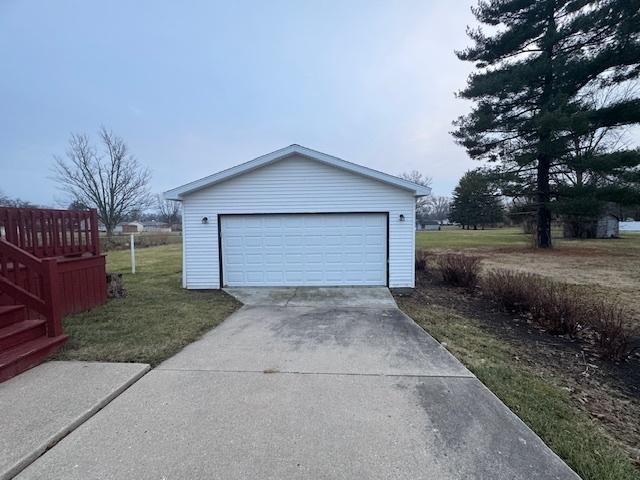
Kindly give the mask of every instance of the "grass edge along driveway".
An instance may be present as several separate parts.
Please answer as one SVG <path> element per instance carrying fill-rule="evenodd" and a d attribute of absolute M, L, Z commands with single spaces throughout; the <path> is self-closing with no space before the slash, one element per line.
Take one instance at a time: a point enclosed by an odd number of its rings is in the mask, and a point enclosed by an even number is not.
<path fill-rule="evenodd" d="M 83 313 L 66 317 L 63 321 L 63 329 L 70 339 L 54 359 L 69 360 L 148 363 L 154 366 L 171 356 L 215 326 L 241 306 L 238 302 L 221 290 L 196 291 L 183 289 L 181 285 L 181 244 L 175 244 L 136 250 L 137 267 L 135 276 L 130 273 L 130 253 L 126 251 L 110 251 L 107 256 L 107 272 L 123 272 L 127 294 L 125 298 L 108 300 L 106 304 Z"/>
<path fill-rule="evenodd" d="M 435 305 L 423 305 L 407 297 L 396 297 L 399 307 L 436 339 L 447 344 L 447 349 L 453 354 L 519 417 L 558 455 L 585 480 L 640 480 L 640 472 L 636 470 L 623 450 L 600 429 L 586 414 L 573 406 L 566 391 L 548 379 L 542 377 L 514 359 L 517 354 L 517 348 L 478 326 L 474 320 L 457 314 L 446 308 Z"/>

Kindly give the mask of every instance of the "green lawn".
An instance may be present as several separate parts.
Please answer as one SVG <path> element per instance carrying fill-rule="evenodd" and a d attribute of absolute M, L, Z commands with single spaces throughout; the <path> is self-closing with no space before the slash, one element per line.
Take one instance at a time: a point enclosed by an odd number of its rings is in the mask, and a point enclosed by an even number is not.
<path fill-rule="evenodd" d="M 420 250 L 428 248 L 441 249 L 456 249 L 468 247 L 474 248 L 491 247 L 525 247 L 531 245 L 531 236 L 523 234 L 521 228 L 509 228 L 478 230 L 463 230 L 457 227 L 446 227 L 440 231 L 427 231 L 417 232 L 416 237 L 416 249 Z"/>
<path fill-rule="evenodd" d="M 137 272 L 134 276 L 130 272 L 130 254 L 127 250 L 110 252 L 107 257 L 107 271 L 112 272 L 123 272 L 125 287 L 128 293 L 126 298 L 109 300 L 105 305 L 84 313 L 67 317 L 63 323 L 64 332 L 71 337 L 56 359 L 76 360 L 131 362 L 144 362 L 155 366 L 221 322 L 238 307 L 239 303 L 222 291 L 189 291 L 181 288 L 181 245 L 168 245 L 137 250 Z"/>
<path fill-rule="evenodd" d="M 497 228 L 482 230 L 463 230 L 458 227 L 448 226 L 439 231 L 421 231 L 416 233 L 416 250 L 433 249 L 452 249 L 456 250 L 471 249 L 487 249 L 507 247 L 522 248 L 528 248 L 533 246 L 533 240 L 532 235 L 523 233 L 522 228 L 518 227 Z M 566 240 L 561 237 L 561 230 L 555 226 L 552 232 L 555 247 L 565 248 L 578 245 L 589 247 L 600 247 L 615 250 L 629 247 L 636 248 L 640 245 L 640 233 L 625 232 L 620 239 L 610 240 Z"/>
<path fill-rule="evenodd" d="M 623 450 L 613 443 L 588 416 L 573 405 L 567 392 L 552 381 L 542 377 L 517 360 L 518 349 L 482 328 L 473 320 L 456 314 L 448 309 L 434 305 L 424 305 L 410 297 L 398 297 L 397 301 L 402 309 L 427 331 L 441 342 L 446 342 L 450 351 L 459 359 L 491 390 L 585 480 L 640 480 L 640 473 L 635 469 Z"/>

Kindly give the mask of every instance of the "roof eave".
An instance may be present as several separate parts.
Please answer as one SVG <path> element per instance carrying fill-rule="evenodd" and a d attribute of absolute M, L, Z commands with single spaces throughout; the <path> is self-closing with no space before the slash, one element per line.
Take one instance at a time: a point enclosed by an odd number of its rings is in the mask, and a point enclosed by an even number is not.
<path fill-rule="evenodd" d="M 429 187 L 420 187 L 422 188 L 417 188 L 415 191 L 415 196 L 418 197 L 430 196 L 432 191 L 433 190 Z"/>
<path fill-rule="evenodd" d="M 163 192 L 163 198 L 166 200 L 178 201 L 182 201 L 183 200 L 182 196 L 177 193 L 176 193 L 175 189 Z"/>

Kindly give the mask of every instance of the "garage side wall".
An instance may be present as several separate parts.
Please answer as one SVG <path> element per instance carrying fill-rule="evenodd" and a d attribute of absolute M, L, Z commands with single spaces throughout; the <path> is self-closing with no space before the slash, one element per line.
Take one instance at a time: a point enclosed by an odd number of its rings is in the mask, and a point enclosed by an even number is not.
<path fill-rule="evenodd" d="M 190 289 L 213 289 L 220 288 L 217 214 L 221 214 L 367 212 L 389 212 L 389 287 L 414 287 L 415 215 L 415 198 L 410 192 L 302 157 L 294 156 L 188 195 L 183 201 L 183 234 L 184 238 L 183 285 Z M 202 224 L 203 217 L 208 217 L 208 223 Z M 406 218 L 400 222 L 401 213 Z"/>

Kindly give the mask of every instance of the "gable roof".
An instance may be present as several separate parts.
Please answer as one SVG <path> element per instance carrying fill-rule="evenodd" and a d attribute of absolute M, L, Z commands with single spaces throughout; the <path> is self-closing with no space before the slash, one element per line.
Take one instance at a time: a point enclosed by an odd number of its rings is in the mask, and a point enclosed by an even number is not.
<path fill-rule="evenodd" d="M 411 192 L 416 196 L 425 196 L 430 194 L 430 188 L 375 170 L 323 153 L 299 145 L 294 144 L 222 171 L 165 192 L 164 197 L 171 200 L 181 200 L 186 196 L 194 192 L 238 176 L 294 155 L 299 155 L 309 159 L 394 186 Z"/>

